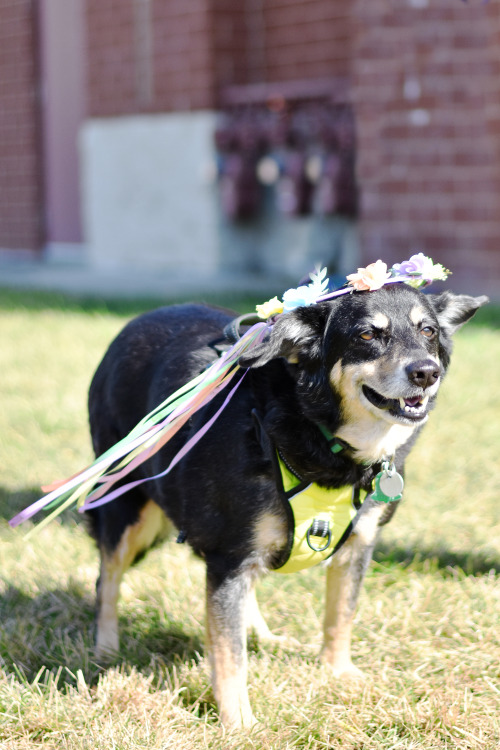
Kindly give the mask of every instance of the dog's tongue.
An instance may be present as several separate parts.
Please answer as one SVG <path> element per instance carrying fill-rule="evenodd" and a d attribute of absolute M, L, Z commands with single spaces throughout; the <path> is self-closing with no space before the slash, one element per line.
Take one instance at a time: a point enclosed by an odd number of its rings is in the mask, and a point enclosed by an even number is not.
<path fill-rule="evenodd" d="M 414 407 L 420 404 L 420 399 L 419 397 L 415 397 L 413 398 L 409 398 L 405 399 L 405 403 L 407 406 Z"/>

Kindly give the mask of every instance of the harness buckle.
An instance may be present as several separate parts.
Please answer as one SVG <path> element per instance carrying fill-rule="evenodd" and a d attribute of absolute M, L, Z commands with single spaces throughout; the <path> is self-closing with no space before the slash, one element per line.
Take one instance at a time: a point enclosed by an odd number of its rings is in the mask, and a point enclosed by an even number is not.
<path fill-rule="evenodd" d="M 332 537 L 329 521 L 315 518 L 306 533 L 306 541 L 311 550 L 318 552 L 326 551 L 330 545 Z M 320 547 L 311 542 L 311 537 L 313 536 L 322 538 L 326 538 L 326 543 Z"/>

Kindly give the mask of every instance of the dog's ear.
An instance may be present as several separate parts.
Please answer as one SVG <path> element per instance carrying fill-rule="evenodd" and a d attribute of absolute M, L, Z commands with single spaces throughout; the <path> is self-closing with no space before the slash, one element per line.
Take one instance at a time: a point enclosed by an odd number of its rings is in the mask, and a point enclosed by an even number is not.
<path fill-rule="evenodd" d="M 489 302 L 488 296 L 473 297 L 466 295 L 456 295 L 450 292 L 444 292 L 440 294 L 429 295 L 429 298 L 432 303 L 437 315 L 440 325 L 450 334 L 454 333 L 469 320 L 470 320 L 479 308 Z"/>
<path fill-rule="evenodd" d="M 322 338 L 329 310 L 323 305 L 313 305 L 309 307 L 301 307 L 289 313 L 281 315 L 273 326 L 268 340 L 260 344 L 250 351 L 242 355 L 239 360 L 240 366 L 246 368 L 262 366 L 273 359 L 284 357 L 290 363 L 298 363 L 302 358 L 306 357 L 310 360 L 321 356 L 321 350 Z"/>

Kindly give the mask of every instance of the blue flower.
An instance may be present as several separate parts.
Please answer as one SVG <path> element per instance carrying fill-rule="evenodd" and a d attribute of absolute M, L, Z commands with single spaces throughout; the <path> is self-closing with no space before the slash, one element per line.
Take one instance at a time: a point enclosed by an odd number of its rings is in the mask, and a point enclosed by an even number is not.
<path fill-rule="evenodd" d="M 326 277 L 327 268 L 317 269 L 315 273 L 310 273 L 311 283 L 307 285 L 300 286 L 297 288 L 288 290 L 284 293 L 282 298 L 283 302 L 283 312 L 289 312 L 301 306 L 309 306 L 316 303 L 319 297 L 326 293 L 329 281 Z"/>

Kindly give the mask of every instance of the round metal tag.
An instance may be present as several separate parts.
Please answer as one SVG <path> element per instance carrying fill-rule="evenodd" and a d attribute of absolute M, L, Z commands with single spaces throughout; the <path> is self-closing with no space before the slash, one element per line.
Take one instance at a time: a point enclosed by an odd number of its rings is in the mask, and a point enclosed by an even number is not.
<path fill-rule="evenodd" d="M 397 497 L 402 494 L 404 486 L 404 481 L 402 476 L 397 472 L 390 474 L 384 472 L 380 478 L 379 483 L 380 490 L 389 498 Z"/>

